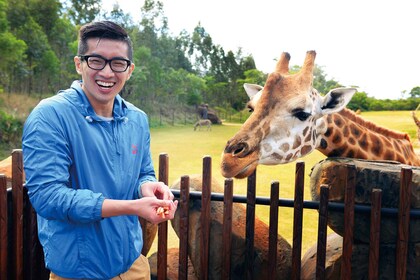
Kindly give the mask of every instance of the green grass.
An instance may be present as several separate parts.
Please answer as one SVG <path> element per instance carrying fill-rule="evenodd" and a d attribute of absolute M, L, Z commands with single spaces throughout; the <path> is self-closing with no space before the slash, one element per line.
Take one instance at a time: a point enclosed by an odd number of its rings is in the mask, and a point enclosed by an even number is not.
<path fill-rule="evenodd" d="M 212 175 L 223 185 L 224 179 L 220 173 L 221 154 L 226 143 L 240 128 L 239 124 L 226 124 L 220 125 L 213 125 L 212 131 L 193 131 L 192 126 L 157 128 L 151 128 L 152 140 L 152 152 L 156 170 L 160 153 L 166 153 L 169 157 L 169 184 L 184 175 L 201 174 L 203 157 L 207 155 L 212 157 Z M 285 164 L 286 165 L 268 166 L 259 166 L 257 170 L 257 196 L 269 197 L 271 181 L 280 181 L 280 198 L 293 199 L 294 195 L 294 185 L 295 163 Z M 416 147 L 419 145 L 416 137 L 416 128 L 409 111 L 400 111 L 398 112 L 372 112 L 362 113 L 363 117 L 385 127 L 409 133 Z M 317 237 L 318 216 L 316 210 L 304 209 L 302 250 L 303 254 L 309 248 L 316 243 Z M 281 207 L 279 215 L 279 233 L 291 243 L 293 231 L 293 209 Z M 305 164 L 305 191 L 304 196 L 305 200 L 310 200 L 309 176 L 311 169 L 316 163 L 325 158 L 320 152 L 316 151 L 301 159 Z M 268 224 L 269 216 L 269 206 L 257 206 L 255 215 Z M 246 195 L 246 179 L 239 180 L 234 179 L 234 194 Z M 168 246 L 177 248 L 179 240 L 169 226 L 170 230 Z"/>

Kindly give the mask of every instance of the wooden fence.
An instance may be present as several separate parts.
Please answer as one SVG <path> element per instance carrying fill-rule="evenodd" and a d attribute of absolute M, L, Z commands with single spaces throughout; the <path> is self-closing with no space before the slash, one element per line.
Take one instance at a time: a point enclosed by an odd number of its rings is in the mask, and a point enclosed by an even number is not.
<path fill-rule="evenodd" d="M 256 197 L 256 173 L 247 178 L 248 190 L 246 196 L 233 195 L 233 179 L 225 179 L 223 194 L 211 192 L 211 157 L 203 157 L 203 192 L 189 192 L 189 176 L 181 176 L 181 190 L 174 190 L 175 196 L 179 199 L 180 231 L 178 279 L 187 279 L 188 271 L 188 208 L 189 200 L 200 199 L 202 204 L 201 220 L 202 228 L 200 247 L 202 279 L 208 279 L 209 263 L 210 205 L 211 201 L 224 201 L 223 236 L 223 264 L 222 279 L 230 279 L 230 243 L 232 232 L 232 203 L 246 203 L 246 279 L 252 279 L 253 272 L 254 230 L 255 205 L 266 205 L 270 208 L 269 229 L 269 275 L 276 276 L 278 225 L 279 210 L 283 207 L 294 207 L 292 257 L 292 279 L 300 279 L 301 267 L 303 209 L 318 209 L 319 215 L 316 266 L 316 279 L 325 279 L 326 248 L 328 211 L 344 211 L 344 228 L 341 273 L 341 279 L 351 279 L 352 271 L 351 261 L 352 255 L 354 219 L 355 211 L 371 213 L 369 260 L 369 279 L 378 279 L 379 249 L 379 238 L 381 213 L 398 216 L 398 233 L 396 255 L 396 272 L 395 279 L 406 279 L 410 210 L 410 185 L 412 174 L 411 169 L 401 169 L 401 176 L 399 209 L 381 208 L 381 190 L 372 191 L 371 206 L 354 205 L 355 189 L 355 166 L 348 166 L 345 204 L 328 202 L 329 189 L 326 185 L 321 187 L 320 202 L 304 201 L 304 162 L 297 162 L 295 174 L 295 199 L 279 199 L 279 183 L 275 181 L 271 183 L 271 198 Z M 32 279 L 41 280 L 49 278 L 49 272 L 44 266 L 42 249 L 37 238 L 36 215 L 29 202 L 23 179 L 22 150 L 15 150 L 12 154 L 13 161 L 12 174 L 12 187 L 8 189 L 5 175 L 0 175 L 0 279 Z M 168 222 L 159 224 L 158 235 L 158 279 L 167 279 L 167 254 Z M 169 170 L 167 154 L 160 154 L 158 180 L 168 184 Z"/>

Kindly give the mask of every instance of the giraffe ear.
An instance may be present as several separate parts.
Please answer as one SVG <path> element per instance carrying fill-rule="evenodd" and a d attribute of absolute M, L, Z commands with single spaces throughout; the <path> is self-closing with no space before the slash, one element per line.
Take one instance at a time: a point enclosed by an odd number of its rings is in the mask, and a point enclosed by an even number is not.
<path fill-rule="evenodd" d="M 244 83 L 244 88 L 250 100 L 252 100 L 256 94 L 262 90 L 264 88 L 261 86 L 256 84 L 252 84 Z"/>
<path fill-rule="evenodd" d="M 349 102 L 357 90 L 354 88 L 336 88 L 327 93 L 323 98 L 321 106 L 322 114 L 325 115 L 341 111 Z"/>

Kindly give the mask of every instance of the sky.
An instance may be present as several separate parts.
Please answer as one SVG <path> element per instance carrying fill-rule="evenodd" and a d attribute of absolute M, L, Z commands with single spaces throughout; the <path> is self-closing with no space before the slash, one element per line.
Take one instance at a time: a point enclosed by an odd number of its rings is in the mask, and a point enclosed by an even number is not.
<path fill-rule="evenodd" d="M 183 29 L 191 34 L 199 22 L 213 39 L 213 43 L 221 46 L 226 52 L 230 50 L 236 52 L 240 47 L 244 55 L 252 55 L 258 69 L 266 73 L 272 72 L 281 53 L 285 51 L 291 55 L 290 65 L 302 65 L 307 50 L 315 50 L 317 54 L 315 63 L 323 69 L 328 79 L 333 79 L 344 86 L 357 86 L 359 91 L 364 91 L 370 96 L 379 99 L 398 99 L 403 97 L 402 92 L 406 91 L 406 98 L 413 87 L 420 86 L 420 1 L 416 0 L 383 1 L 371 0 L 353 0 L 349 1 L 335 0 L 292 0 L 286 1 L 271 0 L 161 0 L 164 6 L 164 12 L 168 20 L 169 30 L 174 37 Z M 143 5 L 144 0 L 103 0 L 103 9 L 110 10 L 117 1 L 121 9 L 132 16 L 135 22 L 140 21 L 140 10 Z"/>

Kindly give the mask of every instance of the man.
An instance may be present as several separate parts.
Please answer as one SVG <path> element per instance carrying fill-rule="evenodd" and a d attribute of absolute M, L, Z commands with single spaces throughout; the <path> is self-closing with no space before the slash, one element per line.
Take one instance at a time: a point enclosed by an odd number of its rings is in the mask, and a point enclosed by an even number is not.
<path fill-rule="evenodd" d="M 32 112 L 25 123 L 23 134 L 23 150 L 26 184 L 30 200 L 38 215 L 38 235 L 44 250 L 46 266 L 51 270 L 51 279 L 150 279 L 150 269 L 147 259 L 141 255 L 143 240 L 138 217 L 143 217 L 154 224 L 174 218 L 177 202 L 167 186 L 156 180 L 150 153 L 150 133 L 146 114 L 123 99 L 118 95 L 136 67 L 132 62 L 132 44 L 125 30 L 113 22 L 103 21 L 85 25 L 80 29 L 79 36 L 78 54 L 74 59 L 76 70 L 82 79 L 73 83 L 70 88 L 42 101 Z"/>

